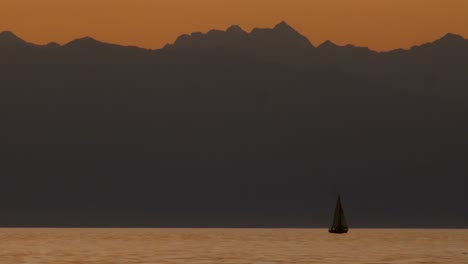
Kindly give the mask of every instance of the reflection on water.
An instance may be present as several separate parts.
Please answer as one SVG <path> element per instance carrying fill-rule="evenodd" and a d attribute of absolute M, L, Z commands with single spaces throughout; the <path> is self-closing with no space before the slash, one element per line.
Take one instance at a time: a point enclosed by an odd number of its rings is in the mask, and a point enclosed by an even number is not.
<path fill-rule="evenodd" d="M 375 264 L 386 263 L 468 263 L 468 230 L 429 230 L 353 229 L 346 235 L 329 234 L 327 229 L 0 229 L 0 264 L 73 263 L 98 263 L 102 264 L 113 263 L 178 264 L 186 263 L 205 264 L 218 263 L 235 264 L 239 263 L 270 264 L 289 263 L 371 263 Z"/>

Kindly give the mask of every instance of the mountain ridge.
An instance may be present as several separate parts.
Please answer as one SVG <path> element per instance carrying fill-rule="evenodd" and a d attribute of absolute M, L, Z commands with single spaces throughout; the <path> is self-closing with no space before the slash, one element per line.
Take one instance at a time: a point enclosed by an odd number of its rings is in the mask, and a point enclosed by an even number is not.
<path fill-rule="evenodd" d="M 458 36 L 447 35 L 440 42 L 417 49 L 380 54 L 360 47 L 331 45 L 331 49 L 315 48 L 285 24 L 273 29 L 257 29 L 253 39 L 239 27 L 187 35 L 181 39 L 196 48 L 172 48 L 149 50 L 104 43 L 83 37 L 68 45 L 32 46 L 0 46 L 0 134 L 1 226 L 86 226 L 236 226 L 278 227 L 327 226 L 336 192 L 345 195 L 353 226 L 467 227 L 466 190 L 468 131 L 468 50 Z M 3 38 L 16 40 L 7 32 Z M 231 45 L 238 40 L 243 45 Z"/>
<path fill-rule="evenodd" d="M 74 43 L 81 40 L 89 40 L 91 39 L 102 44 L 115 45 L 125 47 L 134 47 L 146 50 L 158 51 L 174 45 L 179 41 L 187 41 L 189 37 L 201 38 L 205 38 L 209 35 L 227 33 L 239 36 L 246 36 L 267 30 L 268 31 L 283 31 L 296 33 L 306 39 L 310 42 L 307 38 L 301 35 L 292 27 L 283 20 L 272 28 L 255 28 L 248 32 L 244 30 L 238 25 L 234 25 L 230 26 L 225 30 L 214 29 L 210 30 L 206 33 L 198 32 L 194 32 L 190 34 L 183 34 L 176 38 L 175 42 L 166 44 L 163 48 L 149 49 L 131 45 L 122 45 L 115 43 L 109 43 L 97 40 L 91 37 L 86 36 L 72 40 L 60 46 L 66 46 L 67 44 Z M 378 51 L 370 49 L 368 50 L 379 53 L 389 53 L 399 51 L 408 51 L 416 47 L 418 47 L 433 43 L 441 42 L 448 43 L 467 41 L 468 40 L 461 35 L 452 33 L 449 32 L 438 38 L 432 41 L 415 45 L 407 49 L 397 48 L 386 51 Z M 7 37 L 14 40 L 29 43 L 18 37 L 11 31 L 5 30 L 7 31 L 0 32 L 0 45 Z M 368 48 L 366 47 L 356 46 L 352 44 L 338 45 L 331 40 L 327 40 L 316 47 L 318 47 L 326 43 L 331 43 L 338 47 L 343 47 L 350 46 L 362 48 Z M 44 46 L 46 45 L 32 44 L 38 46 Z M 314 47 L 316 46 L 310 44 Z"/>

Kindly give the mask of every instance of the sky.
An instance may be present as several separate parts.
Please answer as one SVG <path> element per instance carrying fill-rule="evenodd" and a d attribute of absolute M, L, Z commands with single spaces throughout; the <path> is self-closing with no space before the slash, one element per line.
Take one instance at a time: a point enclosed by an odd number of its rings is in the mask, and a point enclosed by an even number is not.
<path fill-rule="evenodd" d="M 248 31 L 255 27 L 271 27 L 284 20 L 303 34 L 316 46 L 328 39 L 338 44 L 352 44 L 369 47 L 375 50 L 388 50 L 398 48 L 408 48 L 415 45 L 435 40 L 448 32 L 468 36 L 468 1 L 463 0 L 236 0 L 85 0 L 0 0 L 0 31 L 11 30 L 24 39 L 34 43 L 43 44 L 53 41 L 63 44 L 79 37 L 88 36 L 107 42 L 151 48 L 159 48 L 174 41 L 179 35 L 196 31 L 206 32 L 211 29 L 225 29 L 231 25 L 236 24 Z"/>

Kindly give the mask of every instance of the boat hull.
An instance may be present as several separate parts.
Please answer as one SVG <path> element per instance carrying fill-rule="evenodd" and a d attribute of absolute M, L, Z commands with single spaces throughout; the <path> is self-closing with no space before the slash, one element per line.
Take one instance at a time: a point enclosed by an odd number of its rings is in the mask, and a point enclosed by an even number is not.
<path fill-rule="evenodd" d="M 329 231 L 329 233 L 342 234 L 347 233 L 348 231 L 348 229 L 346 228 L 330 228 Z"/>

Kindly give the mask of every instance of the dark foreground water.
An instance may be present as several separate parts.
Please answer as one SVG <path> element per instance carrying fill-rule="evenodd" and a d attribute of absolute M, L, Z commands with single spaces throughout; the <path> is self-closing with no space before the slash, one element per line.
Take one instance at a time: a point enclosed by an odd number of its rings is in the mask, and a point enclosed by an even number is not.
<path fill-rule="evenodd" d="M 428 230 L 406 229 L 353 229 L 346 235 L 329 234 L 326 229 L 0 229 L 0 264 L 73 263 L 126 263 L 176 264 L 189 263 L 230 263 L 234 264 L 243 263 L 268 264 L 289 263 L 374 263 L 432 263 L 457 264 L 468 263 L 468 230 Z"/>

